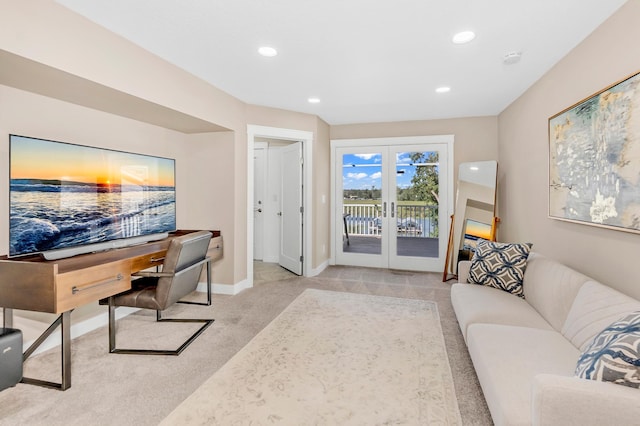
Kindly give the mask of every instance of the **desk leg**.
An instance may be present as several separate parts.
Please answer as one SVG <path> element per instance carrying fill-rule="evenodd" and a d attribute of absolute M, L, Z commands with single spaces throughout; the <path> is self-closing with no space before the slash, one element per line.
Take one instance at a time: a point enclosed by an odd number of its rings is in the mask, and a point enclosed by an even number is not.
<path fill-rule="evenodd" d="M 11 308 L 3 308 L 3 327 L 8 328 L 12 328 L 13 326 L 13 309 Z"/>
<path fill-rule="evenodd" d="M 54 389 L 65 390 L 71 387 L 71 350 L 70 327 L 70 317 L 71 311 L 66 311 L 60 315 L 30 347 L 23 353 L 23 362 L 31 356 L 36 349 L 53 333 L 58 326 L 61 326 L 61 335 L 62 339 L 61 352 L 61 383 L 55 383 L 38 379 L 23 377 L 22 383 L 31 384 Z"/>
<path fill-rule="evenodd" d="M 67 390 L 71 385 L 71 355 L 70 316 L 70 310 L 61 315 L 62 320 L 61 329 L 62 336 L 61 359 L 61 381 L 61 390 Z"/>

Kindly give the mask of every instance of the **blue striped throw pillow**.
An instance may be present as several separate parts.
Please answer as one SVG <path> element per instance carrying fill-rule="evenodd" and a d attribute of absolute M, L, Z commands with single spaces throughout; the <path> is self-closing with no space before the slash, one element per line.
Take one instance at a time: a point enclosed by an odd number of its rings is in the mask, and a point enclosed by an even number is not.
<path fill-rule="evenodd" d="M 577 363 L 575 375 L 580 378 L 612 382 L 618 384 L 640 389 L 640 311 L 636 311 L 615 322 L 596 335 L 591 343 L 580 357 Z"/>

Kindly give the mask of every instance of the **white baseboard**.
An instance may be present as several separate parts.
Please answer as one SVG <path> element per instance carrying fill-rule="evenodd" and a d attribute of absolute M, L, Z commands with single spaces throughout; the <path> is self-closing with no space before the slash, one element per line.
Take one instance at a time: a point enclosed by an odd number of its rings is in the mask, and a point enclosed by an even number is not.
<path fill-rule="evenodd" d="M 237 294 L 246 289 L 252 288 L 253 287 L 253 283 L 246 279 L 244 280 L 239 282 L 235 284 L 234 285 L 235 294 Z"/>
<path fill-rule="evenodd" d="M 220 284 L 212 283 L 212 293 L 215 294 L 231 295 L 235 295 L 248 288 L 252 287 L 248 280 L 244 280 L 235 284 Z M 197 287 L 196 291 L 206 293 L 207 289 L 206 283 L 200 282 Z"/>
<path fill-rule="evenodd" d="M 326 260 L 326 261 L 322 263 L 316 268 L 312 269 L 308 275 L 306 276 L 312 277 L 318 275 L 323 271 L 329 266 L 329 260 Z"/>

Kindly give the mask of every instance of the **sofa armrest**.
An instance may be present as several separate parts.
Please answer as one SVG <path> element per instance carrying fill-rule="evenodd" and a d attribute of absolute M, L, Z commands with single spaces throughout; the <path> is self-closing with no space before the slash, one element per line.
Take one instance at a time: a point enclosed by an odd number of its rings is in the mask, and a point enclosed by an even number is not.
<path fill-rule="evenodd" d="M 630 387 L 604 382 L 550 374 L 540 374 L 534 377 L 532 393 L 532 419 L 534 425 L 592 425 L 615 424 L 636 424 L 640 416 L 640 391 Z"/>
<path fill-rule="evenodd" d="M 458 262 L 458 282 L 463 283 L 467 283 L 467 281 L 469 274 L 471 263 L 471 261 L 465 261 L 467 260 L 463 261 Z"/>

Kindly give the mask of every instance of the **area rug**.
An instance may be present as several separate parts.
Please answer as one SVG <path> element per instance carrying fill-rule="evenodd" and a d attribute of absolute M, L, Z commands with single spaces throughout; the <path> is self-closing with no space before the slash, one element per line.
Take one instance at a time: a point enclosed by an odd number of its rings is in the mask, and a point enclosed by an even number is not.
<path fill-rule="evenodd" d="M 163 420 L 162 425 L 247 425 L 366 424 L 455 425 L 461 422 L 436 304 L 429 301 L 307 289 L 229 361 Z"/>

